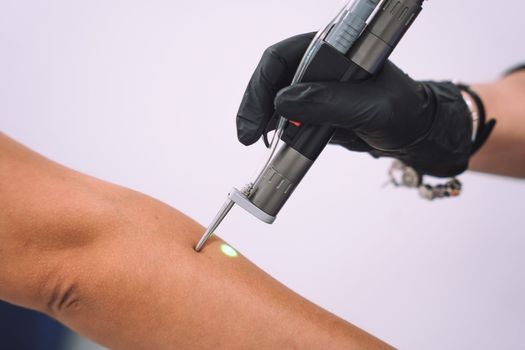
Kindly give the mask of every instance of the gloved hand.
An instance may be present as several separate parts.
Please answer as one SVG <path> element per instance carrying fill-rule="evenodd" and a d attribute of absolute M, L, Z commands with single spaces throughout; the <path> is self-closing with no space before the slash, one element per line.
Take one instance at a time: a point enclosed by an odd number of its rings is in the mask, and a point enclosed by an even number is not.
<path fill-rule="evenodd" d="M 338 128 L 331 142 L 355 151 L 365 151 L 376 157 L 395 157 L 424 174 L 443 177 L 454 176 L 467 169 L 472 147 L 472 122 L 469 110 L 457 86 L 449 82 L 416 82 L 389 61 L 378 74 L 364 82 L 307 82 L 289 86 L 299 63 L 314 34 L 310 33 L 289 38 L 270 47 L 266 50 L 247 87 L 237 117 L 238 139 L 245 145 L 253 144 L 275 124 L 275 118 L 280 115 L 288 119 L 311 124 L 329 124 Z"/>

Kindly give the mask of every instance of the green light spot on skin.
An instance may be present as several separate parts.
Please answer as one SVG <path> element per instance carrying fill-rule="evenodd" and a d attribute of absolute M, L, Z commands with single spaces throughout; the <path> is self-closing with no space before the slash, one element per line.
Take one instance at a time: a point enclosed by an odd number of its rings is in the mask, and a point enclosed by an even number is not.
<path fill-rule="evenodd" d="M 233 258 L 238 256 L 238 254 L 236 250 L 227 244 L 226 243 L 222 243 L 220 247 L 221 252 L 227 256 Z"/>

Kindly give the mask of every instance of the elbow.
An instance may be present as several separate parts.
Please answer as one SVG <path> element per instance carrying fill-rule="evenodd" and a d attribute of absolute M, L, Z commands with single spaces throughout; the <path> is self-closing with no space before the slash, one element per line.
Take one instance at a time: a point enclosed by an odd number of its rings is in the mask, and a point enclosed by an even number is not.
<path fill-rule="evenodd" d="M 77 311 L 81 308 L 81 298 L 79 292 L 78 284 L 71 281 L 64 281 L 57 284 L 50 292 L 45 301 L 45 305 L 46 313 L 51 316 L 55 317 Z"/>
<path fill-rule="evenodd" d="M 71 271 L 60 267 L 50 269 L 47 273 L 45 273 L 38 284 L 36 293 L 37 295 L 36 301 L 38 310 L 54 318 L 59 318 L 72 312 L 78 311 L 81 307 L 82 301 L 80 290 L 80 284 L 78 280 Z"/>

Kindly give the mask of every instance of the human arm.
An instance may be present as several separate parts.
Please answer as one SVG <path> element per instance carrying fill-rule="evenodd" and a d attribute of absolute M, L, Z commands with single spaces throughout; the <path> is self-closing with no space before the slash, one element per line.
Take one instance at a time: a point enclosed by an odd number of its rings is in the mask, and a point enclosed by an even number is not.
<path fill-rule="evenodd" d="M 276 115 L 281 115 L 289 119 L 309 124 L 327 124 L 338 128 L 331 142 L 355 151 L 368 152 L 375 157 L 390 157 L 399 159 L 417 170 L 420 174 L 447 177 L 458 175 L 468 168 L 470 159 L 478 145 L 483 145 L 486 135 L 490 134 L 490 126 L 481 122 L 481 130 L 474 130 L 471 115 L 459 87 L 450 82 L 424 81 L 415 81 L 389 61 L 378 74 L 368 80 L 356 82 L 306 82 L 288 86 L 299 61 L 312 38 L 312 34 L 303 34 L 277 43 L 266 50 L 247 87 L 237 117 L 238 139 L 246 145 L 252 144 L 263 134 Z M 497 139 L 525 139 L 524 122 L 519 112 L 523 110 L 523 89 L 507 83 L 508 89 L 513 89 L 505 99 L 500 99 L 496 108 L 494 98 L 482 96 L 486 103 L 489 117 L 503 120 L 506 125 L 498 133 Z M 503 159 L 520 161 L 507 165 L 504 175 L 523 176 L 523 142 L 506 142 L 505 146 L 512 146 Z M 497 156 L 485 157 L 481 155 L 485 151 L 483 146 L 478 152 L 485 161 L 483 167 L 475 166 L 478 171 L 501 173 L 501 167 L 491 162 L 488 158 L 501 163 Z M 509 113 L 500 106 L 503 102 L 512 104 L 514 111 Z M 503 118 L 499 113 L 507 113 Z M 488 143 L 493 142 L 489 136 Z"/>
<path fill-rule="evenodd" d="M 223 348 L 254 349 L 277 348 L 388 349 L 387 345 L 356 327 L 314 305 L 283 286 L 242 257 L 233 258 L 223 255 L 219 248 L 223 241 L 214 237 L 199 254 L 192 249 L 203 231 L 202 227 L 175 209 L 142 194 L 98 180 L 63 167 L 31 151 L 0 133 L 0 299 L 46 313 L 80 333 L 111 349 L 214 349 Z"/>
<path fill-rule="evenodd" d="M 525 70 L 520 70 L 491 83 L 473 85 L 472 88 L 479 94 L 483 101 L 488 115 L 494 117 L 498 123 L 486 145 L 471 159 L 470 169 L 476 171 L 520 178 L 525 178 Z"/>

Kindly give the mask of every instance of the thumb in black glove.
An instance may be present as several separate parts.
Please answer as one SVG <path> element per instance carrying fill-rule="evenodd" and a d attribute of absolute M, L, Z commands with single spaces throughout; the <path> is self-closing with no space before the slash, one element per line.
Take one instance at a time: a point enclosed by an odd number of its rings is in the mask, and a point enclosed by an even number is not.
<path fill-rule="evenodd" d="M 422 173 L 437 176 L 454 176 L 466 170 L 470 156 L 472 131 L 472 123 L 469 111 L 458 88 L 454 84 L 447 82 L 416 82 L 406 75 L 391 62 L 387 62 L 383 70 L 374 77 L 364 82 L 358 83 L 347 82 L 311 83 L 303 83 L 280 90 L 275 100 L 275 108 L 277 112 L 287 118 L 310 124 L 329 124 L 339 128 L 332 142 L 342 145 L 351 150 L 366 151 L 377 157 L 382 156 L 394 157 L 413 167 Z"/>

